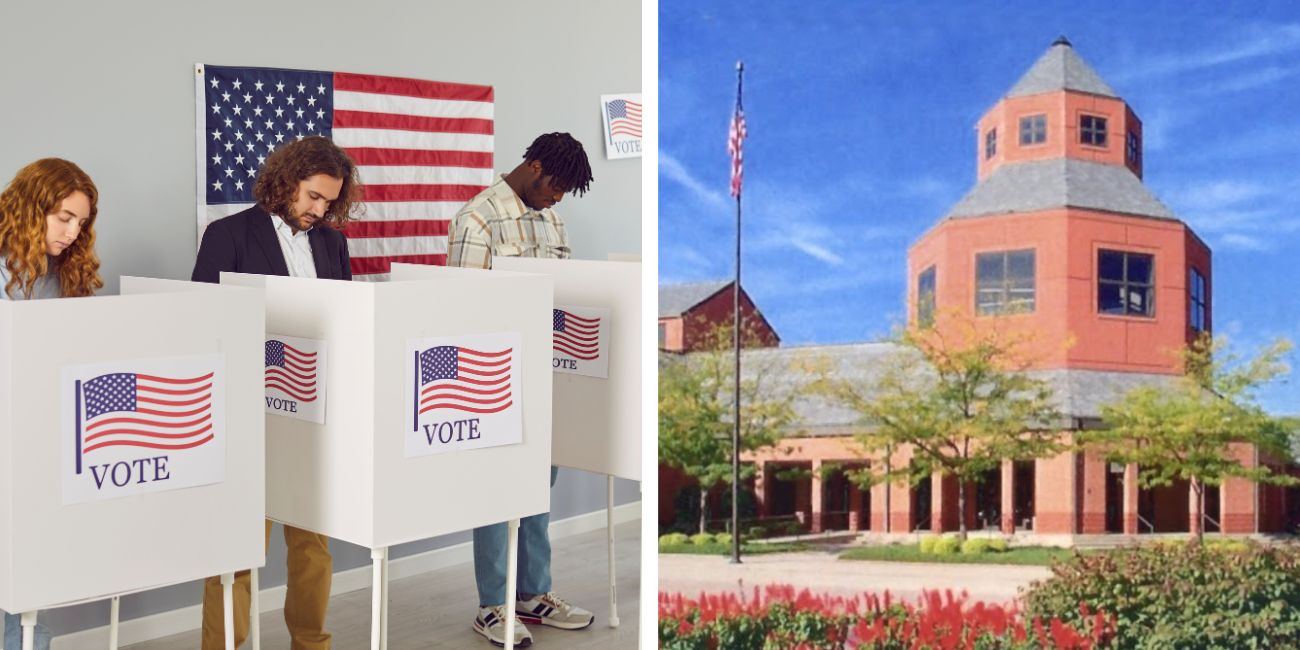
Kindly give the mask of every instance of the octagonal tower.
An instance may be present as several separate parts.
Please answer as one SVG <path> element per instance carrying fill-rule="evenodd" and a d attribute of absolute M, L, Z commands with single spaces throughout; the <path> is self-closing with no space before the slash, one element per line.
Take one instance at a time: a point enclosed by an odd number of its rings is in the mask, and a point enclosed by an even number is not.
<path fill-rule="evenodd" d="M 1076 54 L 1068 39 L 1058 39 L 1005 95 L 978 122 L 976 136 L 977 184 L 908 250 L 910 325 L 927 325 L 936 311 L 953 309 L 975 314 L 977 323 L 1030 333 L 1037 367 L 1166 374 L 1180 373 L 1176 351 L 1211 326 L 1211 254 L 1204 242 L 1142 183 L 1142 123 L 1129 105 Z"/>

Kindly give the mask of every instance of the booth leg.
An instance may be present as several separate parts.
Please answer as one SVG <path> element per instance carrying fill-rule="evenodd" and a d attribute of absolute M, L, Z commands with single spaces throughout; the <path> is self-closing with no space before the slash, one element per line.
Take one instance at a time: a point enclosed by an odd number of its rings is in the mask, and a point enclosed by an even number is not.
<path fill-rule="evenodd" d="M 514 632 L 516 620 L 517 569 L 518 547 L 518 535 L 519 519 L 511 519 L 508 523 L 506 603 L 504 645 L 505 650 L 514 650 Z"/>
<path fill-rule="evenodd" d="M 617 608 L 617 594 L 615 556 L 614 500 L 614 475 L 607 475 L 607 532 L 608 554 L 609 594 L 609 627 L 616 628 L 620 625 Z"/>
<path fill-rule="evenodd" d="M 385 548 L 382 563 L 382 599 L 381 622 L 381 650 L 387 650 L 388 633 L 388 622 L 390 605 L 389 596 L 389 549 Z"/>
<path fill-rule="evenodd" d="M 260 650 L 260 625 L 259 570 L 255 567 L 250 570 L 250 625 L 249 632 L 251 640 L 251 646 L 252 650 Z"/>
<path fill-rule="evenodd" d="M 111 600 L 110 612 L 109 641 L 109 650 L 117 650 L 119 642 L 120 599 L 120 596 L 114 596 Z"/>
<path fill-rule="evenodd" d="M 29 611 L 21 614 L 22 639 L 22 650 L 33 650 L 34 646 L 35 628 L 37 620 L 37 611 Z"/>
<path fill-rule="evenodd" d="M 235 638 L 233 593 L 234 573 L 226 573 L 221 575 L 221 580 L 223 591 L 223 605 L 225 650 L 235 650 Z"/>
<path fill-rule="evenodd" d="M 387 547 L 371 549 L 372 567 L 372 623 L 371 650 L 379 650 L 383 648 L 385 634 L 384 625 L 386 621 L 385 611 L 386 605 L 384 598 L 386 594 L 384 565 L 387 555 Z"/>

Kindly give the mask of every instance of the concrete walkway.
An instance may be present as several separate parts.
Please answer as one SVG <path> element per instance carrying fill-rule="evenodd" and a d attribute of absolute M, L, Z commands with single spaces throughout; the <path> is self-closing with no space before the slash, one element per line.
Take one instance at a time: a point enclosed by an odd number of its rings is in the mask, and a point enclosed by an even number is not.
<path fill-rule="evenodd" d="M 1051 575 L 1047 567 L 989 565 L 935 564 L 838 560 L 834 552 L 800 552 L 742 557 L 741 565 L 731 565 L 727 557 L 668 554 L 659 555 L 659 590 L 693 596 L 701 592 L 742 591 L 748 595 L 756 585 L 785 584 L 808 588 L 814 592 L 853 596 L 866 592 L 889 592 L 906 600 L 914 600 L 924 590 L 968 591 L 973 599 L 991 602 L 1008 602 L 1015 598 L 1020 588 Z"/>

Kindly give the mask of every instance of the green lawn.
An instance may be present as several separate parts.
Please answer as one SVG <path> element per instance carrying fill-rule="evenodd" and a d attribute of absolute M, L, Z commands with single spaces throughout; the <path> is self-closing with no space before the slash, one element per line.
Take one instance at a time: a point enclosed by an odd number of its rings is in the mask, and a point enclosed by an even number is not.
<path fill-rule="evenodd" d="M 658 550 L 660 554 L 684 554 L 729 556 L 732 549 L 731 544 L 721 544 L 713 543 L 701 545 L 687 544 L 659 545 Z M 743 543 L 741 551 L 743 555 L 749 555 L 794 552 L 808 550 L 809 546 L 801 543 L 763 544 L 757 544 Z"/>
<path fill-rule="evenodd" d="M 949 555 L 925 554 L 921 553 L 917 544 L 897 545 L 865 546 L 850 549 L 840 554 L 839 559 L 846 560 L 971 564 L 1035 565 L 1047 566 L 1054 562 L 1070 558 L 1073 550 L 1048 547 L 1017 547 L 1001 553 L 991 552 L 973 555 L 966 555 L 958 553 Z"/>

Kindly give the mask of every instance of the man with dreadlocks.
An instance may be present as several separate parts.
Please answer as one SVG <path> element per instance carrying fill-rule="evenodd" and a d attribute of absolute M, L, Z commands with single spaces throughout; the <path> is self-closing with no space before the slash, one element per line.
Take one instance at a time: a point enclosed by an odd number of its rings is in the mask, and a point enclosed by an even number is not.
<path fill-rule="evenodd" d="M 569 258 L 570 252 L 564 222 L 552 208 L 568 193 L 583 195 L 594 178 L 582 144 L 567 133 L 547 133 L 536 138 L 523 154 L 524 161 L 468 202 L 453 219 L 449 239 L 448 266 L 491 269 L 493 256 L 548 258 Z M 518 565 L 516 614 L 519 621 L 571 630 L 588 628 L 595 618 L 591 612 L 570 604 L 551 591 L 549 512 L 521 519 L 518 534 Z M 476 529 L 473 534 L 475 569 L 480 606 L 473 627 L 495 645 L 504 645 L 507 565 L 507 526 L 503 523 Z M 514 644 L 518 647 L 531 645 L 532 637 L 522 623 L 515 623 Z M 556 480 L 556 467 L 552 467 L 551 484 Z"/>

